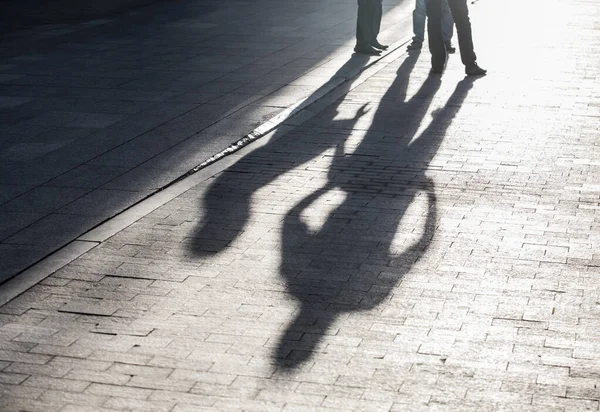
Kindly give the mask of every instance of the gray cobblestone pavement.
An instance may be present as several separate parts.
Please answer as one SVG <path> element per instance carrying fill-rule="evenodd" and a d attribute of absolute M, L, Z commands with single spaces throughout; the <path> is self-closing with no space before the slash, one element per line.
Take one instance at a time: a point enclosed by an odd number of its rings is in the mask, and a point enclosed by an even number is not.
<path fill-rule="evenodd" d="M 490 71 L 486 78 L 465 79 L 458 56 L 452 56 L 444 76 L 428 76 L 429 53 L 396 55 L 333 102 L 316 104 L 312 117 L 293 118 L 275 134 L 248 147 L 236 163 L 159 208 L 58 271 L 0 309 L 0 403 L 5 411 L 347 411 L 599 411 L 600 249 L 600 145 L 600 56 L 600 6 L 593 0 L 481 0 L 471 6 L 479 63 Z"/>
<path fill-rule="evenodd" d="M 53 24 L 4 35 L 0 41 L 0 235 L 0 284 L 85 232 L 161 188 L 249 132 L 259 124 L 321 87 L 345 62 L 353 46 L 356 11 L 354 0 L 302 1 L 282 0 L 240 1 L 183 0 L 176 3 L 162 2 L 115 17 L 70 24 Z M 382 39 L 393 42 L 410 36 L 410 6 L 399 0 L 388 0 Z M 342 78 L 350 73 L 337 72 Z"/>

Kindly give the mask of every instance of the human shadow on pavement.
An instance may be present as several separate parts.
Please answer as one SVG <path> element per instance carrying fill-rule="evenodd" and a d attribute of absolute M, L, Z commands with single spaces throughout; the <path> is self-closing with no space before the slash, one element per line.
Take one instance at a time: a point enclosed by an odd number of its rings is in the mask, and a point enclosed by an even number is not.
<path fill-rule="evenodd" d="M 334 321 L 344 314 L 372 309 L 388 298 L 401 279 L 429 247 L 437 222 L 437 207 L 433 181 L 426 174 L 429 163 L 435 155 L 453 118 L 472 87 L 472 80 L 467 78 L 459 83 L 444 107 L 434 112 L 430 123 L 422 133 L 415 135 L 441 84 L 440 76 L 428 76 L 415 95 L 406 101 L 410 74 L 418 58 L 418 53 L 407 57 L 400 66 L 392 86 L 386 91 L 361 142 L 349 153 L 345 153 L 346 142 L 353 129 L 369 109 L 368 105 L 354 105 L 356 114 L 353 118 L 336 120 L 346 101 L 340 100 L 328 107 L 309 123 L 320 130 L 337 129 L 342 133 L 323 133 L 323 140 L 306 150 L 294 151 L 286 163 L 273 161 L 269 157 L 289 144 L 303 144 L 298 135 L 293 135 L 294 141 L 286 141 L 287 135 L 275 140 L 244 157 L 242 162 L 230 168 L 217 177 L 204 196 L 202 209 L 205 213 L 188 245 L 195 255 L 202 257 L 223 251 L 241 234 L 251 218 L 251 199 L 254 193 L 291 169 L 323 154 L 327 150 L 336 149 L 325 186 L 308 195 L 286 213 L 282 223 L 280 273 L 289 293 L 300 303 L 293 319 L 279 339 L 273 355 L 274 364 L 282 371 L 294 369 L 309 359 Z M 345 198 L 327 217 L 324 224 L 315 232 L 302 221 L 302 214 L 323 196 L 333 192 L 344 192 Z M 419 226 L 399 248 L 394 240 L 402 219 L 411 205 L 420 196 L 425 196 L 426 210 L 418 220 Z"/>
<path fill-rule="evenodd" d="M 472 79 L 461 80 L 443 108 L 434 111 L 431 122 L 424 131 L 417 136 L 413 133 L 428 109 L 440 85 L 440 77 L 429 76 L 414 97 L 402 104 L 381 104 L 373 120 L 372 126 L 354 152 L 347 154 L 339 148 L 329 170 L 328 184 L 306 197 L 286 215 L 281 239 L 282 245 L 281 275 L 286 281 L 287 289 L 299 303 L 295 316 L 279 341 L 275 354 L 275 362 L 283 371 L 295 368 L 308 360 L 334 321 L 345 313 L 372 310 L 386 300 L 400 281 L 429 248 L 437 225 L 437 208 L 434 181 L 425 174 L 443 139 L 447 129 L 472 85 Z M 302 214 L 321 198 L 335 191 L 345 193 L 344 201 L 331 212 L 323 226 L 316 233 L 302 221 Z M 415 223 L 413 215 L 408 219 L 409 223 L 402 222 L 410 206 L 420 196 L 424 196 L 425 209 Z M 412 224 L 419 227 L 405 227 L 400 233 L 407 236 L 400 248 L 394 239 L 401 227 Z M 394 129 L 408 117 L 413 124 L 403 129 Z M 409 82 L 400 76 L 395 80 L 405 85 Z M 397 93 L 398 85 L 394 84 L 388 93 Z M 385 140 L 394 142 L 386 145 Z"/>
<path fill-rule="evenodd" d="M 220 252 L 224 249 L 241 234 L 250 220 L 251 204 L 253 194 L 262 187 L 267 185 L 281 175 L 299 165 L 342 143 L 347 136 L 341 134 L 328 136 L 329 140 L 321 142 L 311 150 L 294 153 L 294 158 L 287 164 L 280 163 L 269 169 L 273 165 L 272 154 L 276 148 L 297 142 L 297 135 L 293 135 L 284 130 L 276 133 L 268 144 L 245 156 L 243 165 L 237 164 L 220 174 L 211 185 L 204 197 L 201 210 L 206 212 L 199 223 L 194 235 L 188 245 L 192 253 L 200 257 Z M 338 76 L 344 76 L 355 69 L 366 66 L 369 61 L 369 57 L 355 54 L 332 76 L 332 80 Z M 246 165 L 251 168 L 257 164 L 265 170 L 260 175 L 247 179 L 251 170 L 247 170 Z M 321 95 L 324 85 L 305 100 L 310 101 L 312 97 Z"/>

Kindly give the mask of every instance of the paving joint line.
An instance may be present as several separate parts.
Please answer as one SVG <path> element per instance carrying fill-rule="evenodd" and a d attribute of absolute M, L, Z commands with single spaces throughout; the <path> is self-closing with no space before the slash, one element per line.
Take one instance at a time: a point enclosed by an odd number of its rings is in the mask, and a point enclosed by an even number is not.
<path fill-rule="evenodd" d="M 402 39 L 391 45 L 388 51 L 349 74 L 336 80 L 332 78 L 318 89 L 308 98 L 304 98 L 293 104 L 274 117 L 268 120 L 237 141 L 157 190 L 111 217 L 106 219 L 73 240 L 18 273 L 0 285 L 0 306 L 3 306 L 60 269 L 99 245 L 108 239 L 158 208 L 219 172 L 215 166 L 223 164 L 222 170 L 235 162 L 226 160 L 251 144 L 272 133 L 290 119 L 345 85 L 349 85 L 378 64 L 382 66 L 367 75 L 363 82 L 406 52 L 401 50 L 411 39 Z M 342 95 L 354 88 L 350 86 L 349 90 L 344 90 Z"/>

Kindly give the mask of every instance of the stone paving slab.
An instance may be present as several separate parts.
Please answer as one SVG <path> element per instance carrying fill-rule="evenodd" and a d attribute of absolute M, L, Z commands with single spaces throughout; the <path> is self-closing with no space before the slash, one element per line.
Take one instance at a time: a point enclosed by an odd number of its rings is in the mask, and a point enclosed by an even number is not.
<path fill-rule="evenodd" d="M 57 411 L 339 411 L 566 411 L 599 410 L 598 377 L 600 373 L 599 332 L 600 207 L 598 125 L 599 57 L 593 52 L 600 43 L 600 7 L 591 0 L 480 1 L 471 6 L 476 45 L 481 64 L 490 70 L 487 78 L 465 79 L 458 56 L 453 56 L 443 77 L 428 76 L 429 54 L 399 55 L 331 104 L 287 122 L 289 127 L 244 149 L 238 161 L 145 216 L 81 256 L 0 309 L 0 401 L 7 411 L 34 410 Z M 507 20 L 545 36 L 524 37 L 521 30 L 506 30 Z M 542 10 L 545 18 L 531 19 L 532 12 Z"/>
<path fill-rule="evenodd" d="M 163 2 L 101 20 L 39 26 L 3 35 L 0 46 L 0 210 L 25 214 L 46 213 L 36 221 L 20 220 L 0 224 L 0 284 L 98 224 L 168 184 L 291 105 L 311 95 L 334 76 L 342 77 L 356 74 L 360 65 L 340 72 L 353 46 L 357 5 L 350 0 L 300 2 L 264 0 L 258 2 L 234 1 L 186 0 L 175 3 Z M 386 1 L 382 41 L 394 42 L 410 37 L 410 6 L 401 0 Z M 92 198 L 96 199 L 93 209 L 73 213 Z M 92 215 L 91 210 L 99 210 L 94 219 L 81 220 L 77 214 Z M 54 238 L 40 235 L 49 230 L 66 234 Z M 83 169 L 92 175 L 78 177 Z M 21 246 L 39 253 L 26 253 Z"/>

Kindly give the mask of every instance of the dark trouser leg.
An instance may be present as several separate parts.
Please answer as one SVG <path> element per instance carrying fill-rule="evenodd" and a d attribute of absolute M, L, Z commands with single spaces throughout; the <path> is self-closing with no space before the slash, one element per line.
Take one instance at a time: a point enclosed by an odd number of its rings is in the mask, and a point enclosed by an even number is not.
<path fill-rule="evenodd" d="M 474 65 L 476 61 L 476 57 L 473 44 L 471 27 L 467 3 L 467 0 L 448 0 L 448 4 L 450 8 L 455 23 L 462 63 L 466 66 L 469 67 Z"/>
<path fill-rule="evenodd" d="M 443 69 L 445 65 L 447 57 L 447 53 L 445 47 L 442 29 L 442 0 L 426 0 L 427 10 L 427 23 L 429 48 L 432 56 L 432 68 L 439 70 Z"/>
<path fill-rule="evenodd" d="M 382 0 L 372 0 L 374 3 L 372 7 L 373 7 L 373 39 L 375 42 L 380 31 L 382 16 Z"/>
<path fill-rule="evenodd" d="M 374 39 L 374 30 L 373 23 L 375 20 L 375 12 L 372 0 L 358 0 L 358 8 L 357 25 L 356 34 L 357 46 L 366 46 L 371 44 Z"/>

